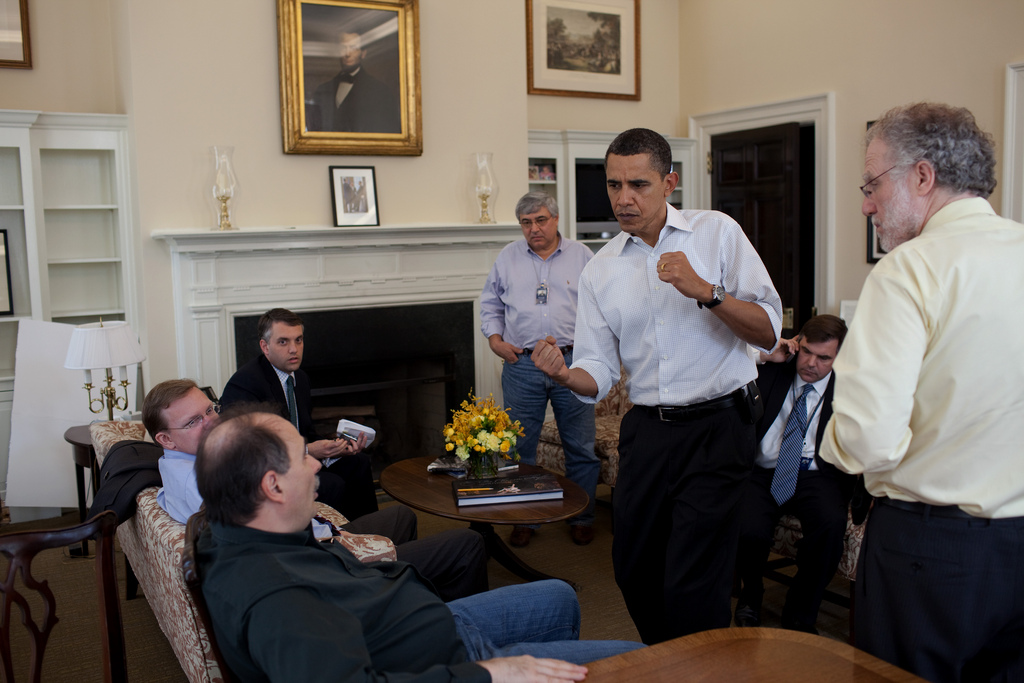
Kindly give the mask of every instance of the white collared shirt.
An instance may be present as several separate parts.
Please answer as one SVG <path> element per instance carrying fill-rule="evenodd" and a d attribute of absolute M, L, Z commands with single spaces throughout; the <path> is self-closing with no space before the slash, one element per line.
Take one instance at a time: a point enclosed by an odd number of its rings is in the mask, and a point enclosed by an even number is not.
<path fill-rule="evenodd" d="M 720 285 L 734 298 L 755 303 L 767 312 L 777 340 L 781 329 L 781 302 L 763 263 L 738 224 L 726 214 L 705 210 L 680 212 L 668 204 L 666 223 L 654 248 L 624 232 L 616 236 L 587 264 L 580 279 L 573 368 L 582 368 L 598 383 L 597 397 L 578 397 L 589 404 L 603 398 L 619 379 L 620 363 L 627 370 L 629 397 L 634 404 L 682 406 L 726 395 L 757 378 L 756 365 L 747 354 L 747 346 L 718 317 L 658 278 L 657 265 L 662 253 L 683 252 L 699 277 L 710 283 Z"/>
<path fill-rule="evenodd" d="M 792 411 L 796 398 L 802 394 L 803 388 L 807 383 L 796 374 L 793 382 L 776 418 L 762 439 L 758 447 L 756 462 L 758 466 L 770 469 L 775 467 L 781 447 L 786 424 Z M 804 437 L 801 458 L 810 460 L 809 470 L 818 470 L 817 463 L 813 460 L 816 453 L 816 436 L 823 406 L 823 398 L 832 372 L 811 385 L 813 387 L 805 399 L 805 409 L 810 419 Z"/>

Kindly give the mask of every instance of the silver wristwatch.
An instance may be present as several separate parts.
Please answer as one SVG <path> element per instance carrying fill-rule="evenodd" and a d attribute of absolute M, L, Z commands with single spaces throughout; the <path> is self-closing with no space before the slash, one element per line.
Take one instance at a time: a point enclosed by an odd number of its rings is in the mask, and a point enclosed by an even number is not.
<path fill-rule="evenodd" d="M 726 295 L 725 289 L 721 286 L 716 284 L 717 285 L 713 285 L 712 299 L 707 303 L 698 302 L 698 307 L 706 308 L 710 309 L 724 302 Z"/>

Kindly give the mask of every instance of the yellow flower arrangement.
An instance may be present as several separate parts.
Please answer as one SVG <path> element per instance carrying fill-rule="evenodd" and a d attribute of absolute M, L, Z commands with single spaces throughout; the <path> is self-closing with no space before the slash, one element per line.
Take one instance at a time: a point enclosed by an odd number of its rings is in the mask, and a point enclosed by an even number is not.
<path fill-rule="evenodd" d="M 453 419 L 443 430 L 446 450 L 465 462 L 470 476 L 475 477 L 494 475 L 499 458 L 518 461 L 519 456 L 515 449 L 517 437 L 524 435 L 520 423 L 511 420 L 507 412 L 496 405 L 492 395 L 484 399 L 475 397 L 471 392 L 469 398 L 461 403 L 461 409 L 452 410 Z"/>

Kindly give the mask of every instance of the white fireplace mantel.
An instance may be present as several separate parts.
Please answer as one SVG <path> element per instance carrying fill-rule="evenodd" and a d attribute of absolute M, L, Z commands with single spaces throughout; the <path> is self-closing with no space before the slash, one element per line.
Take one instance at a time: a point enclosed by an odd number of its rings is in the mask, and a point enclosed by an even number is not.
<path fill-rule="evenodd" d="M 471 301 L 478 320 L 480 291 L 499 250 L 522 235 L 518 224 L 430 224 L 341 228 L 309 227 L 252 228 L 227 232 L 188 229 L 155 231 L 152 238 L 166 242 L 171 252 L 178 373 L 220 392 L 235 369 L 234 317 L 254 315 L 278 306 L 301 312 L 425 303 Z M 476 388 L 478 395 L 501 394 L 494 358 L 481 334 L 476 334 Z"/>

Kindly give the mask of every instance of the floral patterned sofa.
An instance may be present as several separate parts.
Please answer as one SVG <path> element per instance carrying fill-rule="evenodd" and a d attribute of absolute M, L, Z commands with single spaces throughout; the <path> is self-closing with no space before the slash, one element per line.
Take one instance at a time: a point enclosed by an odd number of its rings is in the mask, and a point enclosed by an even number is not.
<path fill-rule="evenodd" d="M 626 376 L 624 370 L 619 382 L 610 390 L 608 395 L 595 405 L 596 436 L 595 441 L 595 452 L 601 463 L 600 482 L 608 485 L 614 488 L 617 476 L 619 457 L 618 451 L 619 429 L 622 417 L 633 405 L 629 400 L 626 385 Z M 556 423 L 553 419 L 544 423 L 540 433 L 537 451 L 537 464 L 547 469 L 563 474 L 565 473 L 565 457 Z"/>
<path fill-rule="evenodd" d="M 212 652 L 208 635 L 184 580 L 181 563 L 185 539 L 185 526 L 171 518 L 157 503 L 157 487 L 150 487 L 137 494 L 137 514 L 117 527 L 118 542 L 143 591 L 161 629 L 167 638 L 187 677 L 193 683 L 220 683 L 223 679 Z M 90 431 L 99 464 L 111 446 L 124 439 L 142 439 L 145 435 L 144 427 L 139 422 L 105 422 L 91 424 Z M 358 536 L 346 540 L 345 546 L 363 561 L 396 560 L 395 549 L 390 540 L 379 536 Z M 321 503 L 317 503 L 319 513 L 338 527 L 348 522 L 343 515 Z"/>

